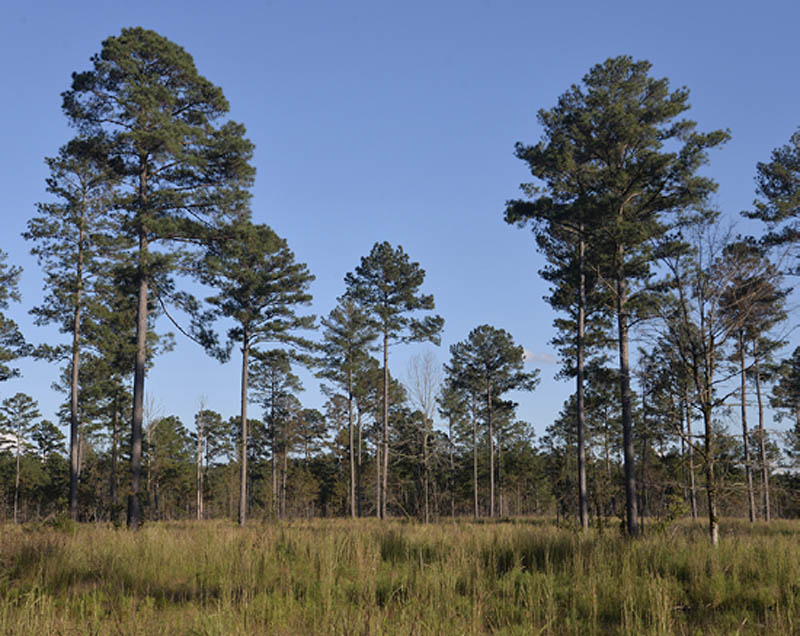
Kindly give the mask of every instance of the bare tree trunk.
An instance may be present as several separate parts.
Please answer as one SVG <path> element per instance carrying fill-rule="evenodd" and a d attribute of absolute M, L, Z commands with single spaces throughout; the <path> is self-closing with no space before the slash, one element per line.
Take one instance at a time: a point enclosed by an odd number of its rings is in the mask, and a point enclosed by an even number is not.
<path fill-rule="evenodd" d="M 280 510 L 280 514 L 281 518 L 286 518 L 286 498 L 287 486 L 288 464 L 288 443 L 284 442 L 282 462 L 281 487 Z M 288 430 L 284 438 L 288 440 Z"/>
<path fill-rule="evenodd" d="M 706 475 L 709 522 L 709 532 L 712 545 L 718 545 L 718 519 L 716 505 L 716 489 L 715 472 L 714 443 L 712 423 L 712 418 L 710 406 L 705 405 L 703 410 L 705 431 Z"/>
<path fill-rule="evenodd" d="M 358 412 L 357 426 L 358 442 L 357 467 L 357 481 L 356 485 L 357 495 L 357 514 L 359 518 L 362 516 L 362 450 L 363 443 L 362 438 L 362 415 L 359 407 Z"/>
<path fill-rule="evenodd" d="M 634 452 L 632 424 L 632 406 L 631 402 L 628 339 L 627 288 L 626 282 L 621 273 L 617 275 L 617 302 L 618 336 L 620 371 L 620 389 L 622 413 L 623 441 L 627 531 L 630 536 L 637 536 L 638 530 L 638 517 L 636 499 L 635 457 Z M 619 254 L 620 263 L 623 257 Z"/>
<path fill-rule="evenodd" d="M 117 393 L 115 391 L 113 406 L 114 410 L 112 418 L 111 457 L 109 492 L 111 507 L 110 520 L 115 523 L 117 519 L 117 475 L 118 435 L 118 413 L 119 409 Z"/>
<path fill-rule="evenodd" d="M 20 427 L 20 422 L 17 423 L 16 446 L 16 466 L 15 479 L 14 502 L 13 515 L 15 524 L 19 523 L 18 516 L 19 486 L 20 488 L 20 453 L 22 441 Z"/>
<path fill-rule="evenodd" d="M 380 519 L 381 517 L 381 453 L 382 445 L 380 440 L 375 439 L 375 449 L 376 457 L 375 456 L 376 465 L 376 517 Z"/>
<path fill-rule="evenodd" d="M 586 303 L 584 262 L 585 256 L 585 242 L 581 239 L 579 243 L 578 254 L 579 279 L 577 329 L 577 361 L 576 387 L 577 433 L 578 496 L 580 526 L 582 530 L 587 530 L 589 525 L 588 510 L 585 445 L 585 416 L 584 393 L 584 351 L 585 329 L 585 307 Z M 581 225 L 580 231 L 583 232 L 583 226 Z"/>
<path fill-rule="evenodd" d="M 491 381 L 487 381 L 487 418 L 488 430 L 489 452 L 489 517 L 495 517 L 495 472 L 494 449 L 494 437 L 491 402 Z"/>
<path fill-rule="evenodd" d="M 139 240 L 139 258 L 138 275 L 139 281 L 137 315 L 136 338 L 137 349 L 135 359 L 133 401 L 133 412 L 131 442 L 131 493 L 128 498 L 127 525 L 130 530 L 138 530 L 141 522 L 141 504 L 139 498 L 141 476 L 143 408 L 146 356 L 148 279 L 146 275 L 148 242 L 145 232 L 141 229 Z"/>
<path fill-rule="evenodd" d="M 453 428 L 453 421 L 451 417 L 448 421 L 449 427 L 448 435 L 449 441 L 449 466 L 450 470 L 449 481 L 451 516 L 452 519 L 455 519 L 455 476 L 454 453 Z"/>
<path fill-rule="evenodd" d="M 475 415 L 475 398 L 473 395 L 473 413 L 472 417 L 473 431 L 473 484 L 474 506 L 474 518 L 478 519 L 479 517 L 478 477 L 478 455 L 477 432 L 477 419 Z"/>
<path fill-rule="evenodd" d="M 749 438 L 747 426 L 746 393 L 746 367 L 745 356 L 744 335 L 740 331 L 739 338 L 740 361 L 741 397 L 741 415 L 746 477 L 749 511 L 749 519 L 752 524 L 755 520 L 755 508 L 753 486 L 752 469 L 749 445 Z"/>
<path fill-rule="evenodd" d="M 249 332 L 246 324 L 243 330 L 242 349 L 241 391 L 240 420 L 241 433 L 239 498 L 238 515 L 238 523 L 240 527 L 245 527 L 247 512 L 247 456 L 248 428 L 247 416 L 249 356 Z"/>
<path fill-rule="evenodd" d="M 689 398 L 689 388 L 687 383 L 684 387 L 684 396 L 687 428 L 688 450 L 689 493 L 690 497 L 690 505 L 692 520 L 696 522 L 697 516 L 696 483 L 695 479 L 694 460 L 694 445 L 692 427 L 691 408 Z"/>
<path fill-rule="evenodd" d="M 759 415 L 759 441 L 762 477 L 762 484 L 763 510 L 764 520 L 768 522 L 771 518 L 770 509 L 769 484 L 769 470 L 766 453 L 766 443 L 764 425 L 764 411 L 761 387 L 761 381 L 759 357 L 756 351 L 755 358 L 755 374 L 757 398 Z"/>
<path fill-rule="evenodd" d="M 352 370 L 348 368 L 348 423 L 349 427 L 348 431 L 349 453 L 350 483 L 350 508 L 351 518 L 355 518 L 357 509 L 356 500 L 356 470 L 355 466 L 354 429 L 353 398 L 353 383 Z"/>
<path fill-rule="evenodd" d="M 388 332 L 384 332 L 383 369 L 384 380 L 383 391 L 383 469 L 380 506 L 380 519 L 386 519 L 386 505 L 388 481 L 389 436 L 388 427 L 388 411 L 389 389 L 388 354 Z"/>
<path fill-rule="evenodd" d="M 69 497 L 70 515 L 73 520 L 77 520 L 78 516 L 78 451 L 78 429 L 79 425 L 78 402 L 80 351 L 80 332 L 83 288 L 83 261 L 84 221 L 82 217 L 78 241 L 78 257 L 76 277 L 77 284 L 75 305 L 73 317 L 72 354 L 70 398 L 70 478 Z"/>
<path fill-rule="evenodd" d="M 424 512 L 424 523 L 430 523 L 430 503 L 429 498 L 430 478 L 428 447 L 428 423 L 427 416 L 423 416 L 423 466 Z"/>

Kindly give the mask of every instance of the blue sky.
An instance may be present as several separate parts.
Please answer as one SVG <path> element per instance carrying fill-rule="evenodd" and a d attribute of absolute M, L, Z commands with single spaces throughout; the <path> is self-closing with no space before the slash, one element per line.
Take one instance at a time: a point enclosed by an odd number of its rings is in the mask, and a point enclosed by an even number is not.
<path fill-rule="evenodd" d="M 343 279 L 378 240 L 398 244 L 427 271 L 426 287 L 446 321 L 442 347 L 431 348 L 442 363 L 448 358 L 447 348 L 482 322 L 506 329 L 534 355 L 543 380 L 535 394 L 519 396 L 520 414 L 542 434 L 571 390 L 571 384 L 553 381 L 552 312 L 542 299 L 548 290 L 536 273 L 543 263 L 528 232 L 507 226 L 502 219 L 504 204 L 527 178 L 525 167 L 512 153 L 515 141 L 538 141 L 537 109 L 553 107 L 558 96 L 604 58 L 621 54 L 652 61 L 652 74 L 691 89 L 691 116 L 702 130 L 729 128 L 733 137 L 723 150 L 714 151 L 706 171 L 721 184 L 714 204 L 743 232 L 760 230 L 738 216 L 753 200 L 755 167 L 800 126 L 800 54 L 796 34 L 800 10 L 795 2 L 552 3 L 486 2 L 157 2 L 4 3 L 0 32 L 6 98 L 0 104 L 4 151 L 0 155 L 4 228 L 0 248 L 23 267 L 23 303 L 10 311 L 33 343 L 57 338 L 55 330 L 33 326 L 26 311 L 41 300 L 41 273 L 20 236 L 38 201 L 46 200 L 44 156 L 52 156 L 72 135 L 60 110 L 60 93 L 69 87 L 71 72 L 87 70 L 103 39 L 130 25 L 153 29 L 184 47 L 193 57 L 200 73 L 222 88 L 231 104 L 231 118 L 244 123 L 255 146 L 256 183 L 253 200 L 254 220 L 271 224 L 315 274 L 313 311 L 326 315 L 344 290 Z M 220 364 L 179 336 L 177 349 L 158 359 L 146 387 L 160 414 L 176 414 L 189 424 L 200 400 L 227 417 L 238 412 L 238 363 Z M 61 397 L 50 389 L 58 371 L 43 362 L 23 361 L 23 377 L 0 385 L 0 399 L 22 390 L 39 400 L 44 415 L 53 418 Z M 403 380 L 409 356 L 421 348 L 402 346 L 392 351 L 391 371 Z M 304 374 L 307 391 L 300 397 L 310 406 L 323 406 L 313 380 Z"/>

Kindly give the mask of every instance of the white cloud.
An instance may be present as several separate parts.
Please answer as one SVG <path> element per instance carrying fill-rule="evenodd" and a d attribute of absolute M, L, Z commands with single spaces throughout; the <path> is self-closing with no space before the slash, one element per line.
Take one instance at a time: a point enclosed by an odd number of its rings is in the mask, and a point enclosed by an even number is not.
<path fill-rule="evenodd" d="M 524 349 L 523 358 L 525 362 L 536 362 L 544 364 L 556 364 L 557 362 L 556 357 L 552 354 L 544 352 L 533 352 L 527 349 Z"/>

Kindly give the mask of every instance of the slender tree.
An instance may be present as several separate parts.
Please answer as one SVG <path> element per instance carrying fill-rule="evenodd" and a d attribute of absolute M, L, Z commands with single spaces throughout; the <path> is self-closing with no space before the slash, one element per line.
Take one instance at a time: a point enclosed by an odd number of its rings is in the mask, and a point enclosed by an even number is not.
<path fill-rule="evenodd" d="M 470 332 L 467 339 L 450 347 L 451 361 L 445 370 L 461 385 L 476 393 L 482 391 L 483 410 L 488 433 L 489 451 L 489 516 L 494 517 L 496 513 L 495 500 L 495 423 L 493 419 L 493 410 L 498 404 L 503 394 L 512 390 L 532 391 L 538 383 L 538 370 L 524 373 L 524 347 L 517 346 L 508 332 L 486 325 L 481 325 Z"/>
<path fill-rule="evenodd" d="M 611 312 L 616 317 L 624 446 L 627 530 L 632 536 L 638 533 L 633 441 L 633 410 L 630 383 L 629 335 L 631 322 L 649 302 L 644 301 L 642 292 L 648 291 L 655 246 L 669 232 L 671 212 L 702 204 L 715 188 L 713 180 L 695 175 L 696 171 L 706 160 L 707 149 L 723 143 L 729 135 L 721 130 L 707 134 L 696 133 L 693 121 L 677 119 L 688 107 L 688 92 L 685 88 L 670 92 L 667 79 L 656 79 L 649 77 L 650 63 L 621 55 L 594 66 L 579 85 L 574 85 L 560 97 L 556 107 L 539 115 L 548 139 L 553 139 L 549 168 L 559 179 L 547 176 L 547 184 L 558 196 L 557 202 L 575 202 L 577 209 L 592 214 L 592 243 L 599 256 L 596 267 L 612 298 Z M 676 145 L 676 152 L 665 151 L 666 144 Z M 527 149 L 518 147 L 523 158 Z"/>
<path fill-rule="evenodd" d="M 56 202 L 38 204 L 38 215 L 28 221 L 28 229 L 22 236 L 34 244 L 31 250 L 45 271 L 45 302 L 32 310 L 38 324 L 57 323 L 62 332 L 70 334 L 70 448 L 70 477 L 69 504 L 71 517 L 77 520 L 79 408 L 79 372 L 81 351 L 85 348 L 82 325 L 96 300 L 92 285 L 100 270 L 98 262 L 108 241 L 102 236 L 108 233 L 112 191 L 117 179 L 107 157 L 107 145 L 102 135 L 92 138 L 76 138 L 60 149 L 58 156 L 45 159 L 50 172 L 47 182 L 47 191 L 58 198 Z M 49 346 L 40 348 L 41 356 L 52 360 L 59 358 L 59 350 Z"/>
<path fill-rule="evenodd" d="M 796 251 L 800 245 L 800 129 L 791 136 L 789 143 L 773 151 L 770 162 L 757 163 L 756 190 L 756 198 L 753 209 L 742 213 L 747 217 L 759 219 L 767 223 L 768 231 L 763 240 L 768 245 L 782 245 Z M 800 273 L 800 260 L 788 269 L 794 273 Z"/>
<path fill-rule="evenodd" d="M 40 417 L 37 402 L 29 396 L 23 393 L 18 393 L 13 396 L 5 399 L 0 405 L 0 428 L 6 433 L 13 437 L 15 450 L 15 476 L 13 514 L 15 524 L 19 522 L 18 510 L 19 506 L 20 476 L 20 458 L 24 448 L 29 444 L 28 439 L 36 428 L 35 420 Z"/>
<path fill-rule="evenodd" d="M 362 257 L 360 265 L 354 271 L 346 275 L 347 296 L 351 298 L 371 316 L 382 337 L 383 353 L 383 404 L 382 475 L 380 481 L 380 517 L 386 518 L 386 500 L 388 479 L 389 437 L 389 376 L 388 361 L 390 343 L 397 342 L 430 341 L 438 345 L 444 321 L 438 314 L 418 319 L 412 314 L 435 309 L 433 296 L 420 293 L 420 288 L 424 282 L 425 272 L 416 262 L 411 262 L 401 246 L 394 248 L 387 242 L 375 244 L 368 256 Z"/>
<path fill-rule="evenodd" d="M 345 297 L 340 299 L 337 307 L 332 310 L 328 317 L 321 320 L 323 328 L 323 340 L 320 346 L 319 376 L 333 382 L 346 391 L 348 410 L 348 433 L 350 480 L 350 513 L 353 518 L 357 516 L 357 485 L 356 454 L 357 444 L 354 417 L 356 382 L 356 376 L 369 355 L 368 351 L 378 334 L 368 315 L 351 299 Z"/>
<path fill-rule="evenodd" d="M 251 351 L 266 343 L 286 343 L 295 347 L 310 348 L 310 343 L 296 333 L 300 330 L 312 329 L 316 318 L 312 315 L 298 315 L 297 307 L 310 304 L 312 296 L 307 292 L 313 278 L 305 264 L 296 262 L 286 242 L 265 225 L 255 225 L 247 221 L 239 221 L 225 229 L 207 251 L 202 264 L 202 280 L 218 292 L 206 300 L 222 315 L 233 319 L 236 325 L 227 331 L 228 345 L 225 350 L 214 346 L 214 339 L 206 333 L 205 341 L 213 352 L 223 360 L 227 358 L 234 343 L 240 346 L 242 354 L 241 381 L 241 456 L 240 471 L 239 524 L 245 525 L 247 510 L 247 424 L 248 378 Z"/>
<path fill-rule="evenodd" d="M 19 370 L 9 365 L 12 361 L 28 354 L 30 349 L 16 323 L 5 315 L 2 310 L 8 309 L 10 301 L 20 302 L 19 286 L 19 280 L 21 273 L 21 267 L 6 264 L 7 254 L 0 250 L 0 382 L 19 376 Z"/>
<path fill-rule="evenodd" d="M 121 212 L 124 230 L 135 243 L 137 295 L 136 354 L 134 369 L 131 469 L 131 492 L 128 509 L 128 527 L 137 529 L 142 516 L 138 497 L 140 488 L 148 300 L 151 291 L 164 303 L 172 291 L 167 273 L 173 270 L 179 253 L 173 248 L 177 244 L 184 245 L 203 239 L 209 227 L 224 218 L 247 216 L 248 192 L 254 172 L 249 163 L 253 147 L 244 137 L 244 127 L 232 122 L 219 123 L 229 107 L 220 89 L 198 74 L 191 56 L 182 48 L 154 32 L 140 28 L 129 28 L 103 42 L 101 53 L 92 57 L 92 70 L 73 74 L 72 88 L 63 94 L 63 109 L 70 120 L 86 136 L 105 133 L 120 182 L 113 206 Z M 170 251 L 156 251 L 159 244 L 173 245 Z"/>

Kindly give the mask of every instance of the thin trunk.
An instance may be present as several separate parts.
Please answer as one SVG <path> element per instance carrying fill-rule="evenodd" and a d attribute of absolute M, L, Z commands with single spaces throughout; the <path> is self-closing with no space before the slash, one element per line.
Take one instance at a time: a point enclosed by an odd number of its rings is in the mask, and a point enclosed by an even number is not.
<path fill-rule="evenodd" d="M 14 523 L 18 524 L 18 505 L 20 481 L 20 452 L 22 441 L 19 421 L 17 425 L 16 444 L 16 466 L 15 479 L 14 502 L 13 517 L 14 515 Z"/>
<path fill-rule="evenodd" d="M 203 520 L 203 474 L 202 467 L 203 455 L 202 451 L 203 443 L 203 430 L 202 415 L 197 421 L 197 444 L 196 467 L 196 520 Z"/>
<path fill-rule="evenodd" d="M 474 509 L 474 518 L 478 519 L 479 517 L 478 477 L 478 454 L 477 431 L 477 419 L 475 413 L 475 396 L 473 395 L 472 423 L 473 427 L 473 479 Z"/>
<path fill-rule="evenodd" d="M 361 408 L 358 409 L 357 426 L 358 443 L 357 464 L 357 478 L 356 482 L 357 500 L 357 514 L 359 518 L 362 516 L 362 448 L 363 444 L 362 437 L 362 419 Z"/>
<path fill-rule="evenodd" d="M 581 530 L 587 530 L 589 525 L 587 489 L 585 443 L 585 416 L 584 393 L 584 364 L 585 312 L 586 299 L 585 290 L 585 242 L 580 239 L 578 253 L 579 280 L 578 299 L 577 338 L 577 366 L 576 383 L 577 435 L 578 493 L 579 515 Z"/>
<path fill-rule="evenodd" d="M 759 417 L 759 440 L 762 480 L 762 488 L 763 512 L 764 520 L 768 522 L 771 517 L 770 508 L 769 485 L 769 469 L 766 454 L 766 442 L 764 426 L 764 411 L 761 387 L 760 365 L 758 355 L 756 351 L 755 364 L 755 372 L 756 388 Z"/>
<path fill-rule="evenodd" d="M 697 521 L 697 507 L 696 488 L 694 464 L 694 445 L 692 427 L 691 408 L 689 398 L 689 388 L 688 383 L 684 386 L 684 395 L 686 414 L 688 449 L 689 490 L 691 515 L 693 521 Z"/>
<path fill-rule="evenodd" d="M 705 434 L 706 469 L 707 491 L 709 522 L 709 532 L 712 545 L 718 545 L 718 519 L 716 505 L 716 492 L 715 469 L 714 444 L 711 409 L 709 404 L 705 404 L 703 410 Z"/>
<path fill-rule="evenodd" d="M 428 418 L 423 415 L 423 467 L 424 473 L 423 477 L 424 495 L 424 523 L 430 523 L 430 504 L 429 497 L 430 477 L 428 447 Z"/>
<path fill-rule="evenodd" d="M 136 334 L 136 350 L 134 374 L 132 430 L 131 435 L 131 493 L 128 498 L 127 523 L 128 528 L 132 530 L 138 530 L 140 525 L 142 512 L 139 494 L 141 477 L 142 447 L 142 435 L 145 369 L 146 361 L 148 275 L 147 270 L 148 238 L 143 227 L 139 234 L 138 295 Z M 142 179 L 146 179 L 143 172 Z"/>
<path fill-rule="evenodd" d="M 118 394 L 115 392 L 113 407 L 114 411 L 112 417 L 111 455 L 109 492 L 111 505 L 111 512 L 110 517 L 112 522 L 116 522 L 117 518 L 117 478 L 116 474 L 117 470 L 118 440 L 118 413 L 119 409 L 118 400 Z"/>
<path fill-rule="evenodd" d="M 620 389 L 622 412 L 625 493 L 626 499 L 626 513 L 627 531 L 630 536 L 636 536 L 638 532 L 638 517 L 636 501 L 636 490 L 635 463 L 632 424 L 632 406 L 631 402 L 628 342 L 627 287 L 626 279 L 618 271 L 617 282 L 617 302 L 618 336 L 620 371 Z M 620 248 L 620 262 L 622 257 Z"/>
<path fill-rule="evenodd" d="M 755 520 L 755 508 L 753 486 L 752 469 L 749 445 L 749 438 L 747 426 L 746 393 L 746 367 L 745 356 L 744 335 L 740 332 L 739 339 L 740 363 L 741 395 L 741 415 L 746 477 L 749 511 L 749 519 L 752 524 Z"/>
<path fill-rule="evenodd" d="M 381 519 L 386 519 L 386 507 L 388 479 L 389 438 L 388 423 L 389 376 L 388 369 L 388 347 L 389 343 L 388 332 L 384 332 L 383 363 L 383 373 L 384 377 L 383 390 L 383 469 L 381 493 L 381 508 L 380 515 Z"/>
<path fill-rule="evenodd" d="M 249 331 L 247 325 L 243 325 L 241 387 L 240 423 L 241 429 L 240 479 L 238 517 L 238 523 L 241 528 L 245 526 L 247 512 L 247 444 L 248 440 L 247 421 L 248 373 L 249 355 Z"/>
<path fill-rule="evenodd" d="M 502 428 L 499 428 L 497 434 L 497 481 L 498 503 L 498 516 L 503 517 L 506 513 L 504 505 L 503 492 L 502 443 Z"/>
<path fill-rule="evenodd" d="M 84 219 L 82 216 L 78 242 L 78 254 L 76 278 L 77 284 L 73 321 L 72 356 L 70 399 L 70 476 L 69 497 L 70 515 L 73 520 L 77 520 L 78 516 L 78 442 L 78 429 L 79 425 L 78 406 L 80 347 L 80 332 L 83 288 L 83 267 Z"/>
<path fill-rule="evenodd" d="M 450 468 L 449 483 L 451 510 L 451 518 L 455 520 L 455 476 L 454 453 L 453 428 L 453 421 L 451 417 L 448 421 L 449 425 L 449 429 L 448 433 L 449 439 L 449 460 Z"/>
<path fill-rule="evenodd" d="M 491 381 L 487 379 L 487 419 L 489 438 L 489 503 L 489 517 L 495 517 L 495 486 L 494 437 L 491 402 L 492 401 L 491 392 Z"/>
<path fill-rule="evenodd" d="M 375 443 L 376 463 L 376 493 L 375 491 L 376 499 L 376 517 L 380 520 L 381 514 L 381 448 L 382 448 L 380 440 L 376 439 Z M 381 435 L 379 431 L 377 435 Z"/>
<path fill-rule="evenodd" d="M 353 406 L 353 384 L 352 369 L 348 369 L 348 390 L 349 442 L 350 491 L 350 508 L 351 518 L 355 518 L 357 513 L 356 496 L 356 483 L 354 427 Z"/>
<path fill-rule="evenodd" d="M 283 449 L 281 484 L 280 513 L 281 518 L 286 518 L 286 496 L 287 486 L 288 464 L 288 444 L 284 440 Z M 288 440 L 288 432 L 287 430 L 284 439 Z"/>

